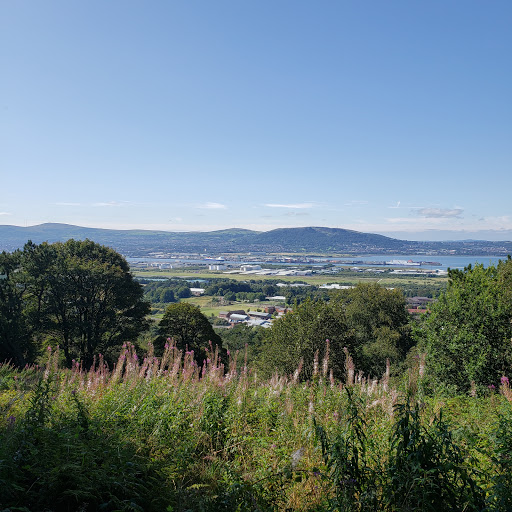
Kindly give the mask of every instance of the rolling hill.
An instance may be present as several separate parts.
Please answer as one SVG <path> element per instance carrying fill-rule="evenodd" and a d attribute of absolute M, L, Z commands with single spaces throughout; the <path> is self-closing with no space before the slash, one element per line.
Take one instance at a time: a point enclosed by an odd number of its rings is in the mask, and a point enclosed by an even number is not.
<path fill-rule="evenodd" d="M 35 243 L 64 241 L 70 238 L 79 239 L 87 238 L 104 245 L 112 247 L 126 256 L 144 256 L 154 252 L 175 253 L 192 253 L 271 252 L 346 254 L 403 254 L 429 251 L 440 254 L 475 254 L 504 255 L 512 253 L 512 242 L 491 242 L 475 241 L 453 242 L 420 242 L 400 240 L 381 235 L 336 228 L 318 227 L 284 228 L 261 232 L 235 228 L 208 232 L 175 232 L 144 230 L 118 230 L 82 227 L 67 224 L 48 223 L 29 227 L 21 227 L 9 225 L 0 225 L 0 250 L 11 251 L 21 248 L 29 239 Z"/>

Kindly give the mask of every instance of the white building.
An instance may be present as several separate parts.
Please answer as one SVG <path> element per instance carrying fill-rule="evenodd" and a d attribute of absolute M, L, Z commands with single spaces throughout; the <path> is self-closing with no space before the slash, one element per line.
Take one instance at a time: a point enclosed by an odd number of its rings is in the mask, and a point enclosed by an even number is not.
<path fill-rule="evenodd" d="M 245 272 L 259 270 L 260 270 L 263 268 L 259 265 L 243 265 L 240 267 L 240 271 Z"/>
<path fill-rule="evenodd" d="M 224 264 L 218 264 L 214 263 L 216 264 L 209 264 L 208 268 L 209 270 L 218 271 L 224 270 L 228 267 Z"/>

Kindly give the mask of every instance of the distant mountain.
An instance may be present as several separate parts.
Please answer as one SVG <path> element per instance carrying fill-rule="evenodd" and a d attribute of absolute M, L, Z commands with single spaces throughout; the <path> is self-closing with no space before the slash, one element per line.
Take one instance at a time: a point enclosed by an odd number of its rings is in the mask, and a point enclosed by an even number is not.
<path fill-rule="evenodd" d="M 400 250 L 403 245 L 402 241 L 380 235 L 363 233 L 346 229 L 319 227 L 305 227 L 301 228 L 283 228 L 261 233 L 255 237 L 255 242 L 262 247 L 279 247 L 279 250 L 284 252 L 293 247 L 295 252 L 309 252 L 313 251 L 332 252 L 348 251 L 349 252 L 372 251 L 377 248 L 382 249 Z"/>
<path fill-rule="evenodd" d="M 481 241 L 423 242 L 401 240 L 380 235 L 335 228 L 318 227 L 284 228 L 263 232 L 235 228 L 208 232 L 175 232 L 144 230 L 118 230 L 82 227 L 65 224 L 48 223 L 35 226 L 25 227 L 0 225 L 0 250 L 12 251 L 22 247 L 29 239 L 35 243 L 65 241 L 71 238 L 78 239 L 90 239 L 101 244 L 110 246 L 127 256 L 145 256 L 155 253 L 196 253 L 267 252 L 354 254 L 409 254 L 413 253 L 487 255 L 503 256 L 512 253 L 512 242 Z"/>

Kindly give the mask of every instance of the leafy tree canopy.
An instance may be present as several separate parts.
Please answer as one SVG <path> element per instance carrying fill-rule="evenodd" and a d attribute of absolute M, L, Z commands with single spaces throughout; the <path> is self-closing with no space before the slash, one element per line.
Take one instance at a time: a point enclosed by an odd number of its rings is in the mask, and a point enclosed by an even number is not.
<path fill-rule="evenodd" d="M 19 361 L 19 353 L 24 351 L 25 337 L 30 336 L 33 348 L 39 348 L 42 343 L 51 343 L 60 345 L 64 352 L 67 364 L 71 364 L 72 359 L 80 360 L 87 366 L 92 363 L 94 355 L 102 352 L 108 361 L 114 360 L 123 341 L 132 340 L 147 327 L 146 316 L 149 312 L 149 305 L 142 300 L 142 286 L 133 279 L 126 260 L 114 250 L 88 240 L 78 241 L 71 239 L 64 243 L 40 244 L 27 243 L 22 251 L 3 258 L 15 262 L 17 271 L 8 273 L 7 284 L 3 290 L 15 287 L 18 299 L 11 292 L 11 301 L 17 299 L 17 313 L 13 316 L 19 324 L 23 324 L 22 346 L 15 350 L 13 355 Z M 11 330 L 9 337 L 12 346 L 15 331 Z"/>
<path fill-rule="evenodd" d="M 313 372 L 314 353 L 318 350 L 320 361 L 323 360 L 326 348 L 326 339 L 330 340 L 329 364 L 337 378 L 343 378 L 345 374 L 345 360 L 344 347 L 347 347 L 354 361 L 356 369 L 367 375 L 379 377 L 385 372 L 387 358 L 396 365 L 403 361 L 412 344 L 409 321 L 405 300 L 400 290 L 389 290 L 377 284 L 364 284 L 332 294 L 330 302 L 306 300 L 300 304 L 295 306 L 292 312 L 277 320 L 266 334 L 261 359 L 261 365 L 268 373 L 274 369 L 291 374 L 297 367 L 299 360 L 304 359 L 303 378 L 310 378 Z"/>
<path fill-rule="evenodd" d="M 328 344 L 325 340 L 329 339 L 329 365 L 333 370 L 335 376 L 341 378 L 344 373 L 344 358 L 343 347 L 350 343 L 348 328 L 343 314 L 331 304 L 323 301 L 314 302 L 307 299 L 283 317 L 274 321 L 273 326 L 266 331 L 259 365 L 265 373 L 270 374 L 277 370 L 282 373 L 291 374 L 297 369 L 302 359 L 302 367 L 301 378 L 310 379 L 314 372 L 314 358 L 317 351 L 320 363 L 325 359 Z"/>
<path fill-rule="evenodd" d="M 477 386 L 485 387 L 498 384 L 501 376 L 510 370 L 512 359 L 511 339 L 512 335 L 512 261 L 509 255 L 508 260 L 500 261 L 497 266 L 490 266 L 485 269 L 483 265 L 469 266 L 463 270 L 453 269 L 449 270 L 449 283 L 446 291 L 432 307 L 420 333 L 422 346 L 427 353 L 427 366 L 429 374 L 435 382 L 440 383 L 458 392 L 465 392 L 469 390 L 472 382 Z"/>
<path fill-rule="evenodd" d="M 24 309 L 24 303 L 27 292 L 27 287 L 20 278 L 21 250 L 11 254 L 4 252 L 0 253 L 0 362 L 9 360 L 14 364 L 22 366 L 34 356 L 34 348 L 31 342 L 30 334 Z"/>
<path fill-rule="evenodd" d="M 157 351 L 162 352 L 166 338 L 172 338 L 179 349 L 184 350 L 194 351 L 194 358 L 200 364 L 206 359 L 210 344 L 214 348 L 215 346 L 222 347 L 222 339 L 215 332 L 212 326 L 205 315 L 201 311 L 199 307 L 185 302 L 180 302 L 168 306 L 159 325 L 160 335 L 155 344 Z"/>
<path fill-rule="evenodd" d="M 407 353 L 413 344 L 410 327 L 410 318 L 406 308 L 406 302 L 401 289 L 388 289 L 376 283 L 359 283 L 355 288 L 342 290 L 333 293 L 331 300 L 339 309 L 343 310 L 352 339 L 352 354 L 357 370 L 361 370 L 367 375 L 379 377 L 385 372 L 387 358 L 395 365 L 404 359 Z"/>

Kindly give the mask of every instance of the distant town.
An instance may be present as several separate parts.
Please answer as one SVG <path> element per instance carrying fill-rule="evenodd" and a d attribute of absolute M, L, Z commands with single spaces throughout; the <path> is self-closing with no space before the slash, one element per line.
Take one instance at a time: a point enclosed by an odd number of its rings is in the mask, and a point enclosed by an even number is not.
<path fill-rule="evenodd" d="M 445 269 L 435 268 L 443 265 L 438 261 L 420 261 L 392 259 L 388 260 L 374 260 L 370 261 L 320 257 L 303 257 L 299 256 L 289 257 L 270 255 L 230 255 L 214 257 L 191 253 L 187 254 L 176 254 L 156 252 L 144 259 L 130 258 L 130 264 L 133 269 L 147 269 L 151 268 L 165 270 L 193 267 L 224 274 L 228 276 L 233 274 L 275 277 L 288 276 L 310 276 L 314 274 L 337 274 L 343 269 L 349 268 L 353 272 L 388 273 L 406 275 L 440 276 L 448 274 Z"/>

